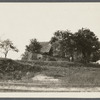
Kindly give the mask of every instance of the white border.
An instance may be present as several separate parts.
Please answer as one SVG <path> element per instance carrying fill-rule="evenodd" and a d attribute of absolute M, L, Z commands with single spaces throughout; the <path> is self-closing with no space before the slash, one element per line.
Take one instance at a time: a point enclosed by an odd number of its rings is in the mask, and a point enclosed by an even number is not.
<path fill-rule="evenodd" d="M 20 92 L 19 93 L 13 92 L 10 93 L 0 93 L 0 97 L 3 98 L 7 98 L 5 97 L 10 98 L 20 98 L 18 97 L 23 98 L 100 98 L 100 92 L 73 92 L 67 93 L 69 92 L 65 93 L 61 93 L 57 92 L 54 93 L 48 92 L 49 93 L 45 92 L 40 93 L 40 92 L 35 93 L 33 92 L 34 93 L 30 92 L 32 93 L 28 92 L 24 93 Z"/>
<path fill-rule="evenodd" d="M 7 92 L 3 93 L 5 92 L 1 93 L 3 92 L 0 93 L 0 98 L 20 98 L 18 97 L 23 98 L 100 98 L 100 92 L 24 92 L 26 93 L 20 92 L 8 92 L 10 93 Z M 93 3 L 90 2 L 89 4 L 96 4 L 100 3 L 100 2 L 96 3 L 95 2 Z M 16 4 L 18 4 L 17 1 Z M 88 4 L 87 1 L 86 4 Z M 80 3 L 82 4 L 81 1 Z M 4 4 L 6 3 L 1 3 Z M 27 3 L 30 4 L 32 3 Z M 72 3 L 67 3 L 70 4 Z M 15 4 L 14 2 L 13 4 Z M 21 2 L 20 4 L 22 4 Z M 24 4 L 26 4 L 25 2 Z M 79 5 L 79 2 L 78 3 Z"/>

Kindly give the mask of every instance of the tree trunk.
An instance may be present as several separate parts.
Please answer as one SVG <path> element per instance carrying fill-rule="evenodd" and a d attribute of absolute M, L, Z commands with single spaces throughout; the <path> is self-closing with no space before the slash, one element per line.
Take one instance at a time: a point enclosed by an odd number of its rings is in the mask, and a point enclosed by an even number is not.
<path fill-rule="evenodd" d="M 83 59 L 84 63 L 89 63 L 90 61 L 90 54 L 92 53 L 88 52 L 90 53 L 86 52 L 83 51 L 82 53 L 83 55 Z"/>
<path fill-rule="evenodd" d="M 5 58 L 7 58 L 7 54 L 5 54 Z"/>
<path fill-rule="evenodd" d="M 7 58 L 8 50 L 5 54 L 5 58 Z"/>

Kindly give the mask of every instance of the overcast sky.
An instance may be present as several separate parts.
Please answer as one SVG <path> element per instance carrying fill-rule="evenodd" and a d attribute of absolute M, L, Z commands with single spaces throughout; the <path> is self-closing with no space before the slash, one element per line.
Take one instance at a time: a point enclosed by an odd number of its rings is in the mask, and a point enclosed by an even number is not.
<path fill-rule="evenodd" d="M 26 47 L 24 46 L 29 44 L 29 40 L 33 38 L 37 38 L 39 42 L 40 41 L 49 41 L 55 31 L 60 30 L 71 30 L 72 32 L 76 32 L 77 30 L 83 28 L 81 27 L 88 28 L 92 31 L 100 38 L 100 3 L 0 3 L 0 38 L 3 40 L 9 38 L 15 45 L 19 49 L 19 53 L 9 52 L 8 57 L 14 59 L 19 59 L 22 53 L 24 53 L 25 48 Z M 2 55 L 1 55 L 2 57 L 4 56 Z"/>

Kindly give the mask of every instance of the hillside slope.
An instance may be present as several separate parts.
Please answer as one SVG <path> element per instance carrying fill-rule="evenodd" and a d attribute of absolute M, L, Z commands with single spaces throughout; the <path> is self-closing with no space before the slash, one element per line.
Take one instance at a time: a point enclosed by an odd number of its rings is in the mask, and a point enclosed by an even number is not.
<path fill-rule="evenodd" d="M 85 64 L 70 62 L 60 61 L 62 62 L 52 61 L 29 61 L 31 62 L 25 61 L 16 61 L 9 59 L 0 59 L 0 87 L 1 91 L 85 91 L 86 88 L 86 91 L 100 91 L 99 86 L 100 88 L 100 65 L 98 64 Z"/>

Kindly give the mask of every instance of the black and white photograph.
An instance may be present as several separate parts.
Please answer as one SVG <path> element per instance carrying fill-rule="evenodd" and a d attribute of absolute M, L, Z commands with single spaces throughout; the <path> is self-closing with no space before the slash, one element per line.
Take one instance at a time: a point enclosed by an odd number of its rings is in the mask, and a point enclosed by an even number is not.
<path fill-rule="evenodd" d="M 29 93 L 27 92 L 33 93 L 37 93 L 35 92 L 41 93 L 45 92 L 48 93 L 52 93 L 57 92 L 55 93 L 63 92 L 61 93 L 77 92 L 75 93 L 84 92 L 82 93 L 90 92 L 88 93 L 95 92 L 100 92 L 100 3 L 65 3 L 44 3 L 46 2 L 40 3 L 16 3 L 0 3 L 0 92 L 3 93 Z"/>

